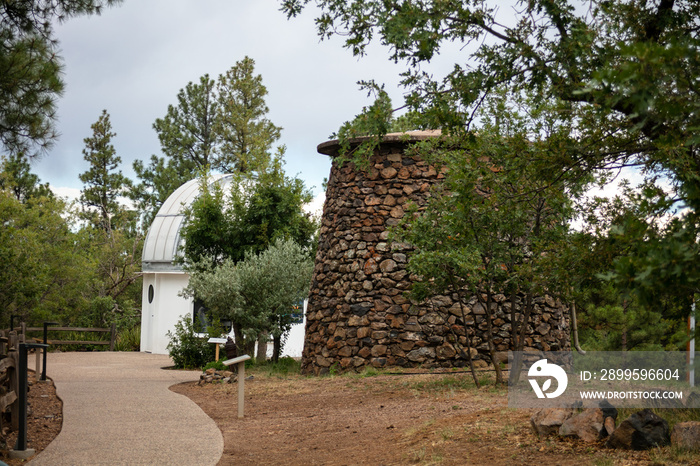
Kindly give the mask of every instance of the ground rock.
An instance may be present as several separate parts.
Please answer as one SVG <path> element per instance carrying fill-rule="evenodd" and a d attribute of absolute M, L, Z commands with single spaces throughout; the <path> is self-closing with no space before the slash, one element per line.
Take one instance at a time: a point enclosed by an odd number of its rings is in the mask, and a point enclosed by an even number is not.
<path fill-rule="evenodd" d="M 690 408 L 700 408 L 700 395 L 694 392 L 687 397 L 685 407 Z"/>
<path fill-rule="evenodd" d="M 615 421 L 616 420 L 611 417 L 606 417 L 604 423 L 604 427 L 607 435 L 604 436 L 611 436 L 615 429 Z"/>
<path fill-rule="evenodd" d="M 671 444 L 676 447 L 691 450 L 700 450 L 700 422 L 695 421 L 679 422 L 674 427 L 671 436 Z"/>
<path fill-rule="evenodd" d="M 473 364 L 475 369 L 483 369 L 488 367 L 489 365 L 486 361 L 479 359 L 477 360 L 473 360 Z"/>
<path fill-rule="evenodd" d="M 537 435 L 546 436 L 558 433 L 561 426 L 564 422 L 575 414 L 575 410 L 571 408 L 550 408 L 537 411 L 531 417 L 530 421 L 532 429 Z"/>
<path fill-rule="evenodd" d="M 670 436 L 668 422 L 648 409 L 645 409 L 631 415 L 628 419 L 623 420 L 607 441 L 607 446 L 613 448 L 618 448 L 638 450 L 643 450 L 651 448 L 655 446 L 664 446 L 670 444 Z"/>
<path fill-rule="evenodd" d="M 603 410 L 599 408 L 587 409 L 565 420 L 559 429 L 559 436 L 570 436 L 577 437 L 586 442 L 595 442 L 605 435 L 602 433 L 605 432 L 604 423 L 605 420 Z"/>
<path fill-rule="evenodd" d="M 213 368 L 208 369 L 200 375 L 200 379 L 197 385 L 201 385 L 213 383 L 233 383 L 237 381 L 237 376 L 233 372 L 226 370 L 221 371 Z"/>
<path fill-rule="evenodd" d="M 611 436 L 615 429 L 618 412 L 616 408 L 606 400 L 604 400 L 599 403 L 599 407 L 600 407 L 603 413 L 604 421 L 604 427 L 605 431 L 601 432 L 603 437 Z"/>

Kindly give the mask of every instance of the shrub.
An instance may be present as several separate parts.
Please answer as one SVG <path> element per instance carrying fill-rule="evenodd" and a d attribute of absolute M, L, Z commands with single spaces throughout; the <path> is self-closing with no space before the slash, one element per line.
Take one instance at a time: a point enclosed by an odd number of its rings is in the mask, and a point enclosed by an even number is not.
<path fill-rule="evenodd" d="M 132 328 L 120 331 L 116 337 L 115 346 L 115 351 L 140 351 L 140 342 L 141 326 L 136 326 Z"/>
<path fill-rule="evenodd" d="M 168 331 L 167 335 L 170 340 L 167 346 L 167 348 L 176 368 L 194 369 L 200 368 L 215 358 L 215 350 L 214 345 L 207 343 L 207 338 L 203 338 L 198 335 L 194 328 L 191 317 L 185 316 L 176 323 L 174 332 Z"/>
<path fill-rule="evenodd" d="M 208 369 L 212 368 L 219 371 L 230 370 L 227 366 L 223 364 L 223 360 L 218 360 L 220 361 L 212 361 L 206 364 L 201 370 L 205 371 Z"/>

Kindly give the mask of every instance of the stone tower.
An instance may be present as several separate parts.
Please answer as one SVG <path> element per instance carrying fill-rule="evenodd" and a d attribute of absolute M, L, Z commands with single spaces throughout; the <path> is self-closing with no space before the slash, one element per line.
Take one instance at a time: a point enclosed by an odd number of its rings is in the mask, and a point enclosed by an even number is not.
<path fill-rule="evenodd" d="M 386 135 L 371 159 L 368 170 L 358 170 L 351 163 L 339 164 L 335 159 L 339 149 L 338 141 L 329 141 L 318 145 L 318 152 L 334 158 L 328 182 L 312 285 L 309 297 L 302 369 L 305 373 L 327 373 L 332 366 L 340 370 L 360 369 L 364 366 L 382 367 L 389 366 L 460 367 L 467 362 L 459 357 L 453 345 L 455 336 L 449 327 L 463 327 L 459 306 L 451 296 L 436 296 L 426 303 L 413 303 L 406 295 L 412 284 L 406 267 L 411 245 L 388 242 L 389 229 L 402 219 L 407 202 L 425 205 L 433 185 L 441 182 L 445 175 L 417 157 L 405 154 L 406 147 L 419 141 L 438 136 L 439 132 L 411 132 Z M 526 348 L 533 350 L 564 350 L 570 348 L 568 314 L 564 306 L 550 297 L 536 297 L 535 313 L 527 330 Z M 510 300 L 496 294 L 493 313 L 494 339 L 498 351 L 510 350 Z M 474 298 L 468 304 L 467 325 L 477 329 L 471 344 L 482 353 L 486 352 L 484 309 Z M 351 141 L 358 145 L 362 139 Z"/>

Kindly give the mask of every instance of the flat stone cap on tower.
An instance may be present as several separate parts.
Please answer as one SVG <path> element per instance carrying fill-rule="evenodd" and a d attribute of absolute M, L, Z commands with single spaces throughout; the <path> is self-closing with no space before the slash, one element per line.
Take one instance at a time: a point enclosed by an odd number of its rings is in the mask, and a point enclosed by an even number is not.
<path fill-rule="evenodd" d="M 420 130 L 418 131 L 401 132 L 393 133 L 389 133 L 383 136 L 382 142 L 387 143 L 406 143 L 417 142 L 441 136 L 441 130 Z M 340 143 L 338 139 L 333 139 L 317 145 L 317 151 L 322 154 L 334 157 L 339 156 Z M 366 141 L 371 140 L 371 137 L 350 138 L 348 141 L 351 146 L 356 146 Z"/>

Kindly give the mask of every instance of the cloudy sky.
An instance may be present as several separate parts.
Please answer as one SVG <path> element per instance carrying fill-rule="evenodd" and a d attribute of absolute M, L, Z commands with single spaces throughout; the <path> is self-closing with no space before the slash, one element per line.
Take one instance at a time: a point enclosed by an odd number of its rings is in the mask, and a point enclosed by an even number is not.
<path fill-rule="evenodd" d="M 126 0 L 121 6 L 104 10 L 101 16 L 73 18 L 57 27 L 57 36 L 65 66 L 66 90 L 58 105 L 60 140 L 33 169 L 61 195 L 76 193 L 82 186 L 77 176 L 88 168 L 82 154 L 85 138 L 92 134 L 90 127 L 105 108 L 110 115 L 115 137 L 112 142 L 123 162 L 122 172 L 133 179 L 132 162 L 137 159 L 148 160 L 151 154 L 160 154 L 160 145 L 152 125 L 156 118 L 163 118 L 169 104 L 175 104 L 178 91 L 204 74 L 217 77 L 247 55 L 254 59 L 268 91 L 269 118 L 284 129 L 280 143 L 287 146 L 287 173 L 299 175 L 319 195 L 323 180 L 329 174 L 330 160 L 316 152 L 316 146 L 327 139 L 345 121 L 353 118 L 370 101 L 356 83 L 363 78 L 385 83 L 396 107 L 402 102 L 403 89 L 398 88 L 399 74 L 403 68 L 389 60 L 389 51 L 377 45 L 363 58 L 353 57 L 338 38 L 321 42 L 314 27 L 314 11 L 305 11 L 300 18 L 287 20 L 275 0 Z M 459 58 L 446 55 L 433 65 L 437 74 L 448 70 Z"/>

